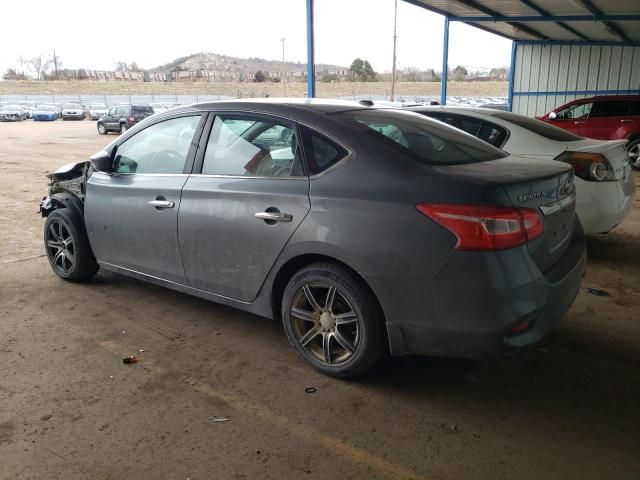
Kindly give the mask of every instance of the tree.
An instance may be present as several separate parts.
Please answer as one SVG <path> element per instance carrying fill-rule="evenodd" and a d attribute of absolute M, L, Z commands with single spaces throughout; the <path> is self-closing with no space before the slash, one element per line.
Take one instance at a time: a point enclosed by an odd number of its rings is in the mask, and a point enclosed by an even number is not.
<path fill-rule="evenodd" d="M 261 70 L 257 70 L 254 76 L 254 81 L 260 83 L 265 82 L 266 78 L 266 76 Z"/>
<path fill-rule="evenodd" d="M 506 67 L 502 67 L 498 68 L 492 68 L 490 71 L 490 78 L 493 80 L 499 81 L 503 81 L 507 80 L 509 71 Z"/>
<path fill-rule="evenodd" d="M 10 68 L 2 75 L 3 80 L 29 80 L 28 76 L 23 73 L 19 73 L 15 70 Z"/>
<path fill-rule="evenodd" d="M 134 72 L 140 72 L 142 69 L 138 66 L 136 62 L 132 62 L 132 63 L 128 65 L 128 67 L 129 71 Z"/>
<path fill-rule="evenodd" d="M 361 81 L 365 82 L 377 80 L 377 73 L 373 69 L 371 65 L 367 60 L 363 60 L 357 57 L 352 63 L 350 69 L 352 75 L 353 81 Z"/>
<path fill-rule="evenodd" d="M 404 69 L 403 74 L 405 80 L 409 82 L 416 82 L 420 80 L 420 70 L 416 67 L 408 67 Z"/>
<path fill-rule="evenodd" d="M 462 81 L 467 77 L 468 73 L 466 69 L 462 66 L 458 65 L 453 71 L 452 74 L 453 80 L 458 81 Z"/>
<path fill-rule="evenodd" d="M 43 76 L 48 70 L 52 63 L 52 59 L 48 58 L 41 54 L 28 60 L 27 64 L 28 63 L 32 68 L 35 73 L 36 80 L 41 80 Z"/>
<path fill-rule="evenodd" d="M 129 69 L 129 65 L 125 62 L 121 61 L 117 61 L 115 65 L 115 70 L 118 71 L 128 71 Z"/>

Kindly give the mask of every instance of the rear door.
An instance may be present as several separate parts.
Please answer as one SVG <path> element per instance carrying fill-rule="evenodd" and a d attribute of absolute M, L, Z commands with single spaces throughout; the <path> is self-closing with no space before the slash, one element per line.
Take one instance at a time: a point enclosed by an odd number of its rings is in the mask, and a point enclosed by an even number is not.
<path fill-rule="evenodd" d="M 618 138 L 616 134 L 624 120 L 628 119 L 629 109 L 629 102 L 626 100 L 607 100 L 605 101 L 598 101 L 594 102 L 593 106 L 585 123 L 581 125 L 581 129 L 578 133 L 583 136 L 590 138 L 605 140 L 612 140 Z"/>
<path fill-rule="evenodd" d="M 203 135 L 194 172 L 184 186 L 179 216 L 179 239 L 187 281 L 190 286 L 209 292 L 247 302 L 255 298 L 268 273 L 291 236 L 309 211 L 309 181 L 303 169 L 296 125 L 292 122 L 268 116 L 238 113 L 218 115 L 210 120 L 211 125 L 208 139 Z"/>
<path fill-rule="evenodd" d="M 204 123 L 203 114 L 184 115 L 153 124 L 129 137 L 117 145 L 114 154 L 113 172 L 109 174 L 96 172 L 89 178 L 85 203 L 85 218 L 92 248 L 98 261 L 174 282 L 184 284 L 185 278 L 178 242 L 178 215 L 182 188 L 188 177 L 197 147 L 197 142 Z"/>

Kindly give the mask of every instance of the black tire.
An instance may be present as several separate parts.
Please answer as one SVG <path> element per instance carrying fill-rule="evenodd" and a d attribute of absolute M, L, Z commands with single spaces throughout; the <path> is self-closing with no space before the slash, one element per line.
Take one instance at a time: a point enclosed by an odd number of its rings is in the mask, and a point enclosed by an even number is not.
<path fill-rule="evenodd" d="M 627 151 L 629 152 L 631 164 L 632 169 L 636 170 L 640 170 L 640 137 L 631 140 L 627 145 Z"/>
<path fill-rule="evenodd" d="M 120 126 L 120 134 L 124 134 L 128 129 L 127 124 L 125 123 L 121 123 Z"/>
<path fill-rule="evenodd" d="M 79 282 L 88 280 L 98 272 L 99 268 L 90 246 L 83 219 L 71 210 L 63 207 L 50 213 L 45 224 L 44 233 L 45 250 L 50 264 L 54 272 L 61 278 L 68 281 Z"/>
<path fill-rule="evenodd" d="M 386 339 L 383 316 L 377 301 L 372 293 L 360 278 L 347 268 L 331 263 L 319 263 L 307 266 L 296 273 L 290 280 L 285 289 L 281 305 L 281 312 L 284 329 L 290 343 L 299 355 L 313 367 L 324 374 L 341 378 L 352 377 L 362 373 L 377 362 L 386 349 Z M 316 309 L 310 300 L 307 292 L 316 299 Z M 331 288 L 335 290 L 329 302 Z M 292 314 L 292 309 L 296 309 L 296 314 Z M 327 356 L 326 345 L 329 351 Z"/>
<path fill-rule="evenodd" d="M 97 129 L 99 134 L 102 135 L 106 135 L 108 132 L 105 125 L 101 122 L 100 121 L 97 125 Z"/>

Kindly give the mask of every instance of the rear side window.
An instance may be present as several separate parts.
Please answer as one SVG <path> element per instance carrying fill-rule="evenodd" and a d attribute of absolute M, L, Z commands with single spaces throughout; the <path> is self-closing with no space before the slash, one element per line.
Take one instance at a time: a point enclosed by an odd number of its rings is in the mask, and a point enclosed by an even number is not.
<path fill-rule="evenodd" d="M 629 102 L 621 100 L 614 100 L 612 101 L 601 101 L 595 102 L 588 117 L 592 118 L 621 116 L 625 116 L 628 114 L 629 106 Z"/>
<path fill-rule="evenodd" d="M 424 112 L 425 115 L 451 125 L 464 131 L 500 149 L 507 139 L 508 133 L 506 129 L 502 127 L 480 119 L 463 115 L 453 114 L 447 114 Z"/>
<path fill-rule="evenodd" d="M 134 106 L 132 111 L 136 114 L 153 114 L 154 112 L 153 108 L 149 106 Z"/>
<path fill-rule="evenodd" d="M 301 176 L 301 172 L 295 131 L 292 124 L 266 118 L 240 115 L 226 116 L 227 115 L 216 116 L 208 141 L 202 169 L 202 174 L 215 175 L 225 175 L 255 177 L 278 177 Z"/>
<path fill-rule="evenodd" d="M 441 165 L 474 163 L 502 158 L 506 156 L 504 152 L 480 140 L 441 123 L 431 120 L 420 114 L 404 111 L 361 109 L 337 113 L 351 125 L 371 137 L 423 163 Z"/>
<path fill-rule="evenodd" d="M 567 142 L 581 140 L 584 138 L 570 132 L 541 121 L 539 120 L 507 112 L 499 112 L 492 115 L 495 117 L 510 122 L 520 127 L 528 130 L 536 134 L 555 141 L 562 141 Z"/>
<path fill-rule="evenodd" d="M 342 147 L 326 137 L 306 127 L 301 127 L 303 141 L 308 170 L 310 175 L 318 174 L 326 170 L 347 156 L 348 152 Z"/>
<path fill-rule="evenodd" d="M 640 100 L 633 100 L 631 101 L 630 102 L 629 115 L 633 116 L 637 116 L 640 115 Z"/>

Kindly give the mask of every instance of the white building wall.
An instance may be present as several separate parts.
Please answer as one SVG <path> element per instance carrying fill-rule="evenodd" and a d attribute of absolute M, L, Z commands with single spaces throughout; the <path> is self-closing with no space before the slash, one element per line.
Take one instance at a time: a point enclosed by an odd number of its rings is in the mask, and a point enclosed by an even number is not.
<path fill-rule="evenodd" d="M 537 116 L 546 113 L 555 107 L 575 99 L 596 95 L 633 93 L 640 95 L 640 46 L 582 45 L 560 45 L 520 44 L 516 46 L 515 57 L 512 111 L 529 116 Z"/>

